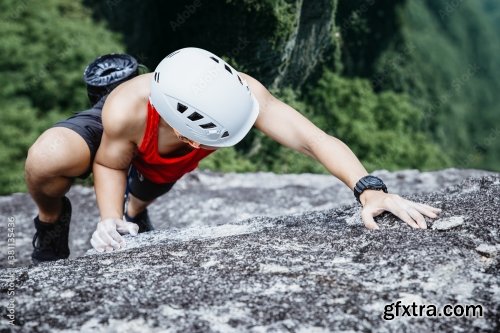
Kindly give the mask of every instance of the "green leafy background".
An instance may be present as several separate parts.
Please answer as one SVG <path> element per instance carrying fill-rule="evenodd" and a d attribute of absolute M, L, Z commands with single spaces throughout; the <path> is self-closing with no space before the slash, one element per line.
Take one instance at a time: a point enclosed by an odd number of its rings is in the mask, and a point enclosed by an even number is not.
<path fill-rule="evenodd" d="M 0 195 L 25 190 L 23 167 L 28 149 L 40 134 L 54 122 L 89 107 L 82 78 L 83 68 L 97 56 L 111 52 L 128 52 L 152 69 L 168 53 L 181 47 L 194 46 L 205 48 L 224 57 L 236 67 L 259 79 L 276 95 L 310 118 L 316 125 L 347 143 L 369 170 L 414 168 L 428 170 L 450 167 L 500 170 L 500 114 L 498 107 L 500 96 L 500 3 L 494 0 L 464 1 L 427 0 L 379 0 L 221 0 L 167 1 L 111 0 L 104 1 L 46 0 L 2 0 L 0 6 Z M 243 142 L 235 147 L 221 150 L 202 162 L 201 167 L 227 172 L 270 171 L 281 173 L 326 172 L 316 161 L 280 146 L 256 131 L 252 131 Z M 318 47 L 323 51 L 310 67 L 303 66 L 309 51 L 315 52 Z M 287 48 L 294 39 L 304 42 L 287 57 Z M 303 31 L 314 25 L 315 33 L 308 35 Z"/>

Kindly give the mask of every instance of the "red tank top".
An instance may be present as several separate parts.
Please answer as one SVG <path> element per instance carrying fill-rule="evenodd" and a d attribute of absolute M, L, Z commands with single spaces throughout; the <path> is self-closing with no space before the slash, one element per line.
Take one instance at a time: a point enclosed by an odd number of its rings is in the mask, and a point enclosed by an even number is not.
<path fill-rule="evenodd" d="M 145 132 L 144 137 L 136 155 L 132 162 L 134 166 L 144 177 L 153 182 L 158 184 L 175 182 L 185 174 L 195 169 L 198 165 L 198 162 L 216 150 L 198 149 L 194 149 L 185 155 L 178 157 L 163 158 L 158 152 L 158 127 L 160 120 L 160 116 L 153 106 L 148 101 L 148 112 Z"/>

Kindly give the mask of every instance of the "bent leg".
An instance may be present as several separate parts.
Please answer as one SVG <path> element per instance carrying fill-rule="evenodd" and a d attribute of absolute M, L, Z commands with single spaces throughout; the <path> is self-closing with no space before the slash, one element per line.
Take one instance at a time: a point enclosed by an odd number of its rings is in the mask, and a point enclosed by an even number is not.
<path fill-rule="evenodd" d="M 155 199 L 148 201 L 144 201 L 136 197 L 131 193 L 130 192 L 128 196 L 127 207 L 127 212 L 126 210 L 127 215 L 131 217 L 131 218 L 135 217 L 147 208 Z"/>
<path fill-rule="evenodd" d="M 135 217 L 147 208 L 147 206 L 153 202 L 156 198 L 168 192 L 174 186 L 175 182 L 170 183 L 158 184 L 151 181 L 144 177 L 132 166 L 129 172 L 128 179 L 128 188 L 129 190 L 127 206 L 127 215 L 131 217 Z"/>
<path fill-rule="evenodd" d="M 56 222 L 60 214 L 62 207 L 62 199 L 69 190 L 72 184 L 74 178 L 84 174 L 91 166 L 91 155 L 90 150 L 85 140 L 77 133 L 70 129 L 62 127 L 54 127 L 45 131 L 35 142 L 29 150 L 25 165 L 25 178 L 28 189 L 39 210 L 39 219 L 44 222 Z"/>
<path fill-rule="evenodd" d="M 150 181 L 137 172 L 134 167 L 131 167 L 128 177 L 128 199 L 126 204 L 126 208 L 124 212 L 125 219 L 130 222 L 136 223 L 139 227 L 139 233 L 154 230 L 148 215 L 147 206 L 153 202 L 158 197 L 169 191 L 175 183 L 156 184 Z"/>

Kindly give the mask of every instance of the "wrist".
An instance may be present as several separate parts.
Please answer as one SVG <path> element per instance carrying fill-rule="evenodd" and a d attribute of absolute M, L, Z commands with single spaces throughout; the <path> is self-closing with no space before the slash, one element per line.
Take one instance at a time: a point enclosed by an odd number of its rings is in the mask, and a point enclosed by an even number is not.
<path fill-rule="evenodd" d="M 99 222 L 102 223 L 109 220 L 121 220 L 122 218 L 123 217 L 111 216 L 104 216 L 100 218 Z"/>
<path fill-rule="evenodd" d="M 365 206 L 367 201 L 372 197 L 378 195 L 380 191 L 379 190 L 375 190 L 367 189 L 368 190 L 364 190 L 359 197 L 359 201 L 363 207 Z"/>
<path fill-rule="evenodd" d="M 370 175 L 363 177 L 356 183 L 353 189 L 355 198 L 364 206 L 366 204 L 367 198 L 371 197 L 375 192 L 382 191 L 386 193 L 388 192 L 386 186 L 381 179 L 375 176 Z"/>

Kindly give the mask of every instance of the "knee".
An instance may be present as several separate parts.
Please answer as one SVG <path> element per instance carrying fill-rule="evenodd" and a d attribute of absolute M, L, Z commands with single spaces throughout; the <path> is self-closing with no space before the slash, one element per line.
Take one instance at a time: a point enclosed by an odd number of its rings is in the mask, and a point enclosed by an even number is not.
<path fill-rule="evenodd" d="M 46 156 L 46 152 L 35 144 L 29 149 L 25 164 L 25 181 L 31 195 L 35 198 L 42 196 L 59 197 L 65 194 L 70 189 L 73 179 L 63 176 L 63 169 L 57 166 L 57 156 L 52 161 L 50 156 Z"/>
<path fill-rule="evenodd" d="M 44 179 L 49 175 L 49 169 L 48 171 L 44 162 L 37 143 L 35 143 L 29 148 L 25 163 L 25 179 L 28 185 L 40 182 Z"/>
<path fill-rule="evenodd" d="M 47 139 L 42 136 L 29 148 L 25 163 L 25 177 L 27 182 L 30 183 L 44 181 L 51 178 L 61 176 L 62 171 L 62 167 L 64 164 L 60 157 L 58 152 L 54 151 L 47 143 Z"/>
<path fill-rule="evenodd" d="M 59 133 L 59 129 L 51 128 L 40 135 L 33 145 L 29 148 L 25 164 L 25 173 L 28 179 L 35 179 L 61 176 L 71 162 L 70 158 L 72 151 L 68 143 L 68 139 L 63 136 L 64 133 Z"/>

